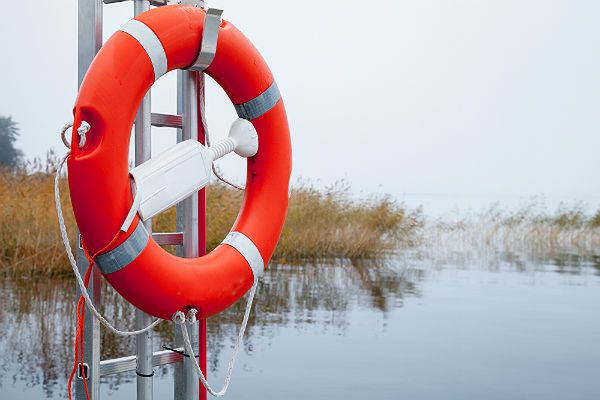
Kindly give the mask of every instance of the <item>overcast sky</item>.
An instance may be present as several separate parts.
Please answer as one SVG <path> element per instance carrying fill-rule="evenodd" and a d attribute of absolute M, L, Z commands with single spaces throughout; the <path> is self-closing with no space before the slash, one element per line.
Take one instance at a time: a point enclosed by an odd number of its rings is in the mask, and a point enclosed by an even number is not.
<path fill-rule="evenodd" d="M 600 204 L 600 2 L 596 1 L 343 1 L 296 2 L 267 0 L 237 1 L 209 1 L 209 6 L 225 9 L 224 17 L 234 23 L 255 43 L 273 70 L 287 107 L 294 145 L 294 179 L 301 177 L 323 185 L 345 178 L 357 194 L 388 193 L 410 202 L 449 202 L 456 198 L 512 201 L 543 194 L 551 201 L 580 199 L 597 208 Z M 18 145 L 28 157 L 43 155 L 50 147 L 63 151 L 57 131 L 71 116 L 77 85 L 77 0 L 54 0 L 37 2 L 5 1 L 0 16 L 0 115 L 12 115 L 22 129 Z M 208 92 L 208 124 L 215 137 L 224 136 L 236 113 L 223 93 L 212 83 Z M 169 73 L 154 86 L 152 109 L 157 112 L 175 112 L 175 75 Z M 132 1 L 105 7 L 105 39 L 131 17 Z M 153 139 L 154 154 L 175 143 L 174 130 L 157 129 Z M 231 156 L 220 165 L 228 176 L 243 177 L 243 163 Z"/>

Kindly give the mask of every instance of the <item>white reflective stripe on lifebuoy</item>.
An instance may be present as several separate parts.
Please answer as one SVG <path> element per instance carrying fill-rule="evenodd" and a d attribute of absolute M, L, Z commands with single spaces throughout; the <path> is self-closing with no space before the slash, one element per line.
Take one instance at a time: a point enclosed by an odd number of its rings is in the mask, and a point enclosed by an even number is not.
<path fill-rule="evenodd" d="M 140 43 L 148 55 L 153 65 L 155 81 L 167 72 L 167 59 L 166 54 L 161 42 L 156 35 L 147 25 L 140 21 L 133 19 L 125 24 L 120 30 L 130 35 Z"/>
<path fill-rule="evenodd" d="M 257 247 L 247 236 L 240 232 L 233 231 L 229 233 L 223 241 L 222 244 L 226 244 L 235 248 L 246 260 L 252 270 L 256 282 L 262 275 L 264 271 L 264 261 Z"/>
<path fill-rule="evenodd" d="M 261 116 L 274 107 L 280 99 L 281 97 L 278 87 L 274 80 L 269 88 L 255 98 L 244 103 L 234 105 L 237 113 L 240 118 L 248 120 L 252 120 Z"/>
<path fill-rule="evenodd" d="M 94 260 L 104 275 L 116 272 L 125 267 L 135 260 L 145 248 L 149 240 L 149 235 L 142 222 L 140 220 L 137 226 L 130 236 L 122 243 L 114 249 L 102 254 L 96 256 Z"/>

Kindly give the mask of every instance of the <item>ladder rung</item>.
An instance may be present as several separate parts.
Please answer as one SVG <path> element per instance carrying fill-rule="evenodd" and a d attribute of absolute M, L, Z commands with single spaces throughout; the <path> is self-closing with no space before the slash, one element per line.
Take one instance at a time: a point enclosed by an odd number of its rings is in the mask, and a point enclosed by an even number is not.
<path fill-rule="evenodd" d="M 159 127 L 163 127 L 182 128 L 182 117 L 178 115 L 174 115 L 155 113 L 151 113 L 151 125 Z"/>
<path fill-rule="evenodd" d="M 173 232 L 171 233 L 153 233 L 152 236 L 156 243 L 160 245 L 183 245 L 183 232 Z"/>
<path fill-rule="evenodd" d="M 99 373 L 99 377 L 131 371 L 136 370 L 136 355 L 129 356 L 113 359 L 100 361 Z M 180 362 L 183 358 L 182 354 L 175 352 L 178 351 L 183 352 L 183 348 L 177 348 L 176 351 L 169 350 L 158 351 L 153 353 L 153 367 L 164 365 Z"/>

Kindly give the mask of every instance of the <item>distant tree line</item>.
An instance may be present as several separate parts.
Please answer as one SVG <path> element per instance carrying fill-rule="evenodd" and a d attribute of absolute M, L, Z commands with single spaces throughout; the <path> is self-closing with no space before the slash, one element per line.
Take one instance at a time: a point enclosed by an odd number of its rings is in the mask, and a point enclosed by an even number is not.
<path fill-rule="evenodd" d="M 15 143 L 19 135 L 19 129 L 16 122 L 12 118 L 11 116 L 5 117 L 0 116 L 0 167 L 3 167 L 13 169 L 20 165 L 23 160 L 23 152 L 15 147 Z"/>

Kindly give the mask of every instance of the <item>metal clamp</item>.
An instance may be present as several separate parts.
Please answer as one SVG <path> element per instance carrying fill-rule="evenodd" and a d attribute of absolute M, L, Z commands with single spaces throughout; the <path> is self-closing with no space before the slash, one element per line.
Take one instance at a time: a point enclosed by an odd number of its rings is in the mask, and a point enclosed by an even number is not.
<path fill-rule="evenodd" d="M 204 0 L 177 0 L 177 4 L 189 5 L 195 7 L 204 8 L 205 6 L 205 4 Z"/>
<path fill-rule="evenodd" d="M 150 5 L 157 6 L 155 7 L 163 6 L 168 4 L 169 0 L 149 0 Z M 122 2 L 126 1 L 128 0 L 103 0 L 103 3 L 106 4 L 110 4 Z"/>
<path fill-rule="evenodd" d="M 77 368 L 77 372 L 76 374 L 78 379 L 83 380 L 88 380 L 89 378 L 89 365 L 86 363 L 78 363 Z"/>
<path fill-rule="evenodd" d="M 219 29 L 221 22 L 221 16 L 224 10 L 209 8 L 206 13 L 203 29 L 201 47 L 198 55 L 193 64 L 186 69 L 193 71 L 204 71 L 210 66 L 216 54 Z"/>

